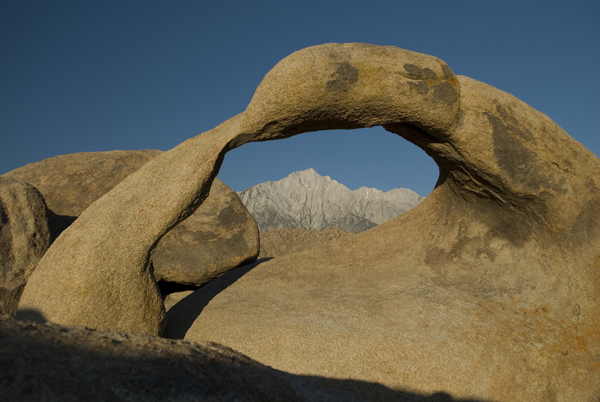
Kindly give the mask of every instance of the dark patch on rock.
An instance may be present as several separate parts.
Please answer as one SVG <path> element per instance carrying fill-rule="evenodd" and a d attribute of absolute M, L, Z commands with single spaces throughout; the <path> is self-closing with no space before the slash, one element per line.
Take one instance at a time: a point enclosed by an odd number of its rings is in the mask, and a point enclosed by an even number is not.
<path fill-rule="evenodd" d="M 524 136 L 523 132 L 515 127 L 505 125 L 501 119 L 490 113 L 486 112 L 485 115 L 492 126 L 493 131 L 492 133 L 493 137 L 494 151 L 499 167 L 507 173 L 515 181 L 533 190 L 540 188 L 541 182 L 541 178 L 537 174 L 535 169 L 537 160 L 537 154 L 524 146 L 520 140 L 515 135 L 521 138 Z"/>
<path fill-rule="evenodd" d="M 485 240 L 480 237 L 473 238 L 463 238 L 462 251 L 454 247 L 448 251 L 434 246 L 428 249 L 426 253 L 425 263 L 431 268 L 435 276 L 432 281 L 445 288 L 455 288 L 480 298 L 491 299 L 499 295 L 514 294 L 519 293 L 521 289 L 515 289 L 497 280 L 499 273 L 499 265 L 489 259 L 488 249 L 479 249 Z M 450 259 L 457 253 L 456 260 Z"/>
<path fill-rule="evenodd" d="M 496 107 L 496 109 L 500 115 L 502 119 L 506 122 L 507 121 L 513 124 L 519 124 L 518 120 L 513 116 L 512 115 L 512 111 L 510 107 L 511 106 L 506 106 L 502 105 L 495 99 L 494 98 L 493 102 Z"/>
<path fill-rule="evenodd" d="M 530 239 L 533 233 L 531 227 L 519 219 L 515 219 L 514 216 L 501 220 L 492 226 L 490 233 L 493 237 L 498 237 L 509 242 L 515 247 L 520 248 L 524 246 L 526 242 Z"/>
<path fill-rule="evenodd" d="M 408 84 L 411 88 L 415 89 L 419 94 L 426 94 L 429 90 L 429 86 L 426 81 L 420 81 L 417 83 L 410 81 L 409 80 Z"/>
<path fill-rule="evenodd" d="M 407 63 L 404 64 L 404 68 L 408 73 L 408 77 L 412 79 L 419 80 L 437 80 L 439 79 L 437 75 L 434 71 L 429 68 L 421 68 L 416 65 Z"/>
<path fill-rule="evenodd" d="M 576 221 L 571 230 L 571 241 L 576 246 L 580 246 L 587 243 L 594 243 L 599 236 L 600 238 L 600 200 L 592 199 L 587 202 L 577 217 Z"/>
<path fill-rule="evenodd" d="M 325 89 L 329 91 L 347 91 L 351 85 L 355 84 L 358 80 L 359 74 L 359 70 L 347 62 L 339 63 L 336 72 L 336 76 L 334 80 L 328 81 L 325 85 Z"/>
<path fill-rule="evenodd" d="M 515 282 L 506 274 L 508 261 L 521 258 L 521 250 L 526 250 L 527 244 L 535 233 L 528 221 L 517 219 L 509 213 L 500 211 L 492 202 L 478 202 L 476 209 L 471 206 L 456 204 L 447 207 L 445 214 L 446 220 L 440 221 L 436 233 L 442 232 L 452 237 L 456 232 L 455 239 L 452 243 L 444 245 L 433 244 L 426 248 L 424 263 L 431 268 L 436 283 L 443 287 L 451 287 L 485 299 L 520 294 L 533 284 L 525 278 Z M 453 221 L 453 216 L 475 216 L 475 222 L 464 221 Z M 482 226 L 490 227 L 484 232 L 479 231 Z"/>
<path fill-rule="evenodd" d="M 447 64 L 443 63 L 442 66 L 442 70 L 444 74 L 444 78 L 447 79 L 448 79 L 454 76 L 454 74 L 452 70 Z"/>
<path fill-rule="evenodd" d="M 439 77 L 434 71 L 429 68 L 421 68 L 413 64 L 407 64 L 404 64 L 404 68 L 408 73 L 408 77 L 414 80 L 418 80 L 418 82 L 408 82 L 408 84 L 411 88 L 416 90 L 421 95 L 426 94 L 429 90 L 429 86 L 432 86 L 434 91 L 433 96 L 434 100 L 439 100 L 449 104 L 454 103 L 458 98 L 458 93 L 455 87 L 449 82 L 434 83 L 431 81 L 439 81 Z M 447 65 L 443 65 L 442 68 L 444 74 L 444 78 L 448 79 L 452 77 L 453 73 Z"/>
<path fill-rule="evenodd" d="M 434 91 L 433 94 L 433 98 L 444 102 L 450 104 L 454 103 L 458 98 L 458 93 L 452 84 L 448 82 L 442 82 L 444 83 L 437 84 L 433 86 Z"/>
<path fill-rule="evenodd" d="M 195 245 L 198 247 L 202 244 L 208 242 L 215 241 L 219 238 L 218 234 L 213 231 L 207 230 L 192 230 L 186 227 L 181 225 L 182 226 L 177 226 L 171 231 L 171 235 L 179 239 L 180 242 L 184 244 Z M 161 252 L 169 252 L 165 250 L 161 250 Z M 183 254 L 180 250 L 177 254 Z"/>
<path fill-rule="evenodd" d="M 219 222 L 228 227 L 246 224 L 247 220 L 248 220 L 247 216 L 243 214 L 233 206 L 231 205 L 226 207 L 219 211 L 218 218 Z"/>
<path fill-rule="evenodd" d="M 33 323 L 44 323 L 48 321 L 44 315 L 37 309 L 20 309 L 15 313 L 15 318 L 20 321 L 32 322 Z"/>

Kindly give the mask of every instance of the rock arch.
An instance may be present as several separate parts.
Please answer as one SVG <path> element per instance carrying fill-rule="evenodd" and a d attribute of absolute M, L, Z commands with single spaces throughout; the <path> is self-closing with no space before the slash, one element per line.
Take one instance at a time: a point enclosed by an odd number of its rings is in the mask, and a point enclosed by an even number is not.
<path fill-rule="evenodd" d="M 164 329 L 164 308 L 148 265 L 149 255 L 162 235 L 192 213 L 205 198 L 227 151 L 249 142 L 285 138 L 304 132 L 337 128 L 348 129 L 380 125 L 421 147 L 438 163 L 441 174 L 435 189 L 423 204 L 402 220 L 414 220 L 418 213 L 428 212 L 419 225 L 431 238 L 416 244 L 410 264 L 435 276 L 446 286 L 460 289 L 470 296 L 534 309 L 542 306 L 570 322 L 577 319 L 581 330 L 590 336 L 600 332 L 594 322 L 598 315 L 600 220 L 600 161 L 545 116 L 512 96 L 468 77 L 456 76 L 444 62 L 434 57 L 391 47 L 362 44 L 327 44 L 300 50 L 281 61 L 265 76 L 246 110 L 209 131 L 188 140 L 150 162 L 84 211 L 76 222 L 55 241 L 36 268 L 25 289 L 20 303 L 21 317 L 32 311 L 53 322 L 159 335 Z"/>

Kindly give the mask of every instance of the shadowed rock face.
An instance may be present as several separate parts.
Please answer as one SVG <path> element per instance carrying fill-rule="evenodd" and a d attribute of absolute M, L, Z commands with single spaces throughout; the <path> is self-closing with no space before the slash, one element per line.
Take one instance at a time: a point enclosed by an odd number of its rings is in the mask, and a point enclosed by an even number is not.
<path fill-rule="evenodd" d="M 2 389 L 2 399 L 7 401 L 72 400 L 99 401 L 241 401 L 248 402 L 279 401 L 283 402 L 318 401 L 364 401 L 348 394 L 321 384 L 317 381 L 283 373 L 256 362 L 230 349 L 214 343 L 194 344 L 182 341 L 174 341 L 138 334 L 124 334 L 107 331 L 99 331 L 81 327 L 49 324 L 23 323 L 0 316 L 0 385 Z M 403 399 L 413 395 L 384 390 Z M 417 401 L 431 401 L 425 396 L 414 395 Z M 363 384 L 375 388 L 377 384 Z"/>
<path fill-rule="evenodd" d="M 443 392 L 425 394 L 387 388 L 377 383 L 321 377 L 291 375 L 263 365 L 229 348 L 210 342 L 198 344 L 143 335 L 52 324 L 24 323 L 0 315 L 0 386 L 3 400 L 12 401 L 69 400 L 82 401 L 177 401 L 202 402 L 206 401 L 265 402 L 365 402 L 373 400 L 390 400 L 396 402 L 485 402 L 479 399 L 456 399 Z"/>
<path fill-rule="evenodd" d="M 315 250 L 266 261 L 231 283 L 205 306 L 187 331 L 186 338 L 219 341 L 271 366 L 299 373 L 321 374 L 379 382 L 388 386 L 496 400 L 587 400 L 597 394 L 600 377 L 599 302 L 600 288 L 600 161 L 547 117 L 510 95 L 467 77 L 456 77 L 440 59 L 399 49 L 361 44 L 329 44 L 300 50 L 280 62 L 264 78 L 245 112 L 155 158 L 93 205 L 52 246 L 37 267 L 23 293 L 20 307 L 35 309 L 52 321 L 159 334 L 163 319 L 163 307 L 146 268 L 149 254 L 157 239 L 202 203 L 227 151 L 248 142 L 282 138 L 308 131 L 381 125 L 424 149 L 438 164 L 441 174 L 434 192 L 416 208 L 369 231 Z M 191 321 L 183 315 L 169 317 L 169 325 Z M 78 279 L 67 282 L 62 279 L 65 269 Z"/>

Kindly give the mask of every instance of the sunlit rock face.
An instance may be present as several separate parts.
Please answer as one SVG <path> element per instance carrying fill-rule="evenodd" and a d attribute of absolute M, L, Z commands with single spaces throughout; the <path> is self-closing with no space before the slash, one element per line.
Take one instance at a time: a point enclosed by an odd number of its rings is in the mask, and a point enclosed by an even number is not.
<path fill-rule="evenodd" d="M 246 110 L 212 130 L 191 139 L 155 158 L 87 209 L 43 257 L 26 286 L 20 307 L 37 311 L 49 320 L 154 333 L 163 325 L 163 306 L 146 267 L 154 242 L 202 203 L 227 151 L 248 142 L 284 138 L 307 131 L 380 125 L 421 147 L 440 166 L 440 177 L 432 194 L 412 211 L 348 239 L 275 259 L 221 277 L 169 309 L 167 335 L 194 340 L 218 341 L 272 367 L 297 373 L 377 382 L 392 388 L 427 393 L 442 391 L 458 398 L 516 401 L 554 401 L 589 400 L 598 394 L 600 381 L 600 310 L 600 161 L 548 118 L 509 94 L 466 77 L 456 77 L 445 63 L 437 58 L 395 48 L 360 44 L 328 44 L 300 50 L 283 60 L 266 75 Z"/>
<path fill-rule="evenodd" d="M 193 214 L 176 226 L 160 240 L 152 254 L 152 265 L 156 280 L 188 285 L 202 285 L 217 276 L 242 264 L 255 261 L 259 251 L 258 229 L 256 223 L 235 192 L 217 178 L 211 187 L 210 196 Z M 126 151 L 118 150 L 105 152 L 85 152 L 58 156 L 28 164 L 5 174 L 1 177 L 20 180 L 33 186 L 43 194 L 49 209 L 49 227 L 52 237 L 56 238 L 89 206 L 146 163 L 163 152 L 158 150 L 146 150 Z"/>

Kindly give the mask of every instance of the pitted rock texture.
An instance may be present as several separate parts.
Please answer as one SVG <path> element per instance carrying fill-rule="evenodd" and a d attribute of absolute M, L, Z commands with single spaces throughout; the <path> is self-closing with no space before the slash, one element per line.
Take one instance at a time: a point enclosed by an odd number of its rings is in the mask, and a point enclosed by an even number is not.
<path fill-rule="evenodd" d="M 210 195 L 198 210 L 163 237 L 152 254 L 152 264 L 156 280 L 173 282 L 198 286 L 235 267 L 255 260 L 259 250 L 259 242 L 257 225 L 234 191 L 216 178 L 211 189 Z M 26 165 L 7 173 L 3 177 L 19 179 L 32 185 L 42 192 L 50 210 L 50 229 L 55 238 L 78 217 L 86 208 L 113 188 L 126 177 L 163 152 L 156 150 L 129 151 L 89 152 L 58 156 Z"/>
<path fill-rule="evenodd" d="M 338 228 L 328 228 L 320 231 L 316 230 L 307 230 L 303 228 L 296 228 L 292 229 L 276 229 L 266 232 L 260 232 L 260 236 L 261 250 L 258 258 L 272 258 L 300 252 L 338 239 L 342 239 L 353 235 L 355 233 L 344 231 Z"/>
<path fill-rule="evenodd" d="M 16 312 L 20 297 L 27 280 L 38 262 L 50 245 L 50 235 L 48 227 L 46 205 L 42 196 L 34 187 L 21 181 L 0 177 L 0 314 L 12 314 Z"/>
<path fill-rule="evenodd" d="M 23 292 L 20 308 L 34 309 L 50 320 L 150 332 L 162 323 L 163 306 L 152 302 L 153 283 L 146 268 L 151 247 L 168 230 L 191 213 L 204 200 L 226 152 L 247 142 L 284 138 L 307 131 L 380 125 L 423 148 L 440 167 L 440 178 L 430 196 L 410 212 L 343 241 L 278 258 L 226 274 L 184 299 L 190 309 L 172 306 L 168 322 L 188 339 L 219 341 L 273 367 L 299 373 L 378 382 L 389 387 L 433 392 L 442 391 L 456 397 L 513 401 L 556 401 L 593 400 L 600 392 L 600 274 L 600 160 L 542 114 L 507 93 L 466 77 L 456 77 L 442 60 L 397 48 L 358 44 L 328 44 L 300 50 L 280 62 L 264 78 L 245 112 L 155 158 L 87 209 L 43 257 Z M 117 294 L 128 301 L 125 309 L 108 302 Z M 78 280 L 64 281 L 60 275 L 66 271 Z M 130 281 L 113 278 L 130 274 Z"/>

